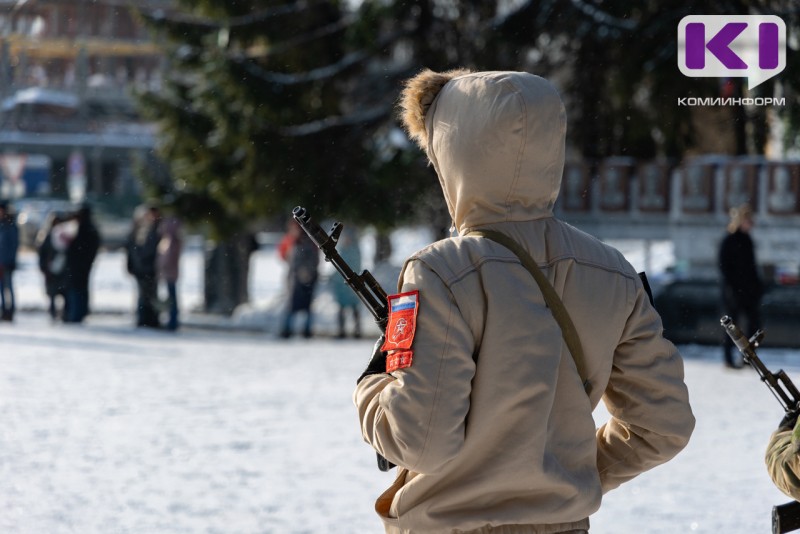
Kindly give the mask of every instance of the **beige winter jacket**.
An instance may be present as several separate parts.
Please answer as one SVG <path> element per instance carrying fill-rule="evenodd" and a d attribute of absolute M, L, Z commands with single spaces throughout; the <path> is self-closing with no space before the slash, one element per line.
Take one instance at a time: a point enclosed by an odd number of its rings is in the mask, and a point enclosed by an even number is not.
<path fill-rule="evenodd" d="M 662 325 L 634 270 L 619 252 L 553 217 L 552 209 L 559 190 L 564 159 L 565 112 L 558 94 L 546 80 L 526 73 L 489 72 L 458 76 L 445 85 L 426 114 L 427 152 L 439 176 L 453 221 L 461 235 L 474 228 L 498 229 L 524 246 L 552 283 L 575 323 L 587 360 L 592 391 L 588 398 L 560 331 L 531 275 L 512 252 L 481 237 L 457 237 L 437 242 L 409 258 L 399 280 L 400 292 L 419 290 L 419 309 L 411 366 L 391 373 L 367 376 L 353 393 L 365 440 L 399 467 L 395 483 L 375 505 L 389 533 L 463 532 L 472 531 L 553 533 L 588 527 L 588 517 L 599 508 L 602 494 L 671 458 L 686 445 L 694 426 L 679 353 L 662 335 Z M 591 413 L 602 398 L 614 418 L 597 430 Z"/>

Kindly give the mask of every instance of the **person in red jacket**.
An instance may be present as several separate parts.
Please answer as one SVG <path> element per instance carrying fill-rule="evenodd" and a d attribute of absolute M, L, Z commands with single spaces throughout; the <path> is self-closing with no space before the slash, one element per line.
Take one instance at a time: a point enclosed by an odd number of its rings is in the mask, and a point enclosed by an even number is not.
<path fill-rule="evenodd" d="M 289 261 L 289 255 L 293 247 L 299 236 L 300 230 L 296 223 L 294 221 L 290 221 L 287 225 L 287 230 L 279 242 L 277 248 L 278 253 L 280 258 L 285 261 Z"/>

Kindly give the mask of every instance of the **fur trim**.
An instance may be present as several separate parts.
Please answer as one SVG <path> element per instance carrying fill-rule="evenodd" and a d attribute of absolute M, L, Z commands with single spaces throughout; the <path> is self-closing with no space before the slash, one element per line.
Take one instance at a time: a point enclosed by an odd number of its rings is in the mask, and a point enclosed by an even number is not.
<path fill-rule="evenodd" d="M 469 69 L 456 69 L 440 73 L 435 72 L 429 69 L 425 69 L 415 76 L 406 81 L 400 96 L 400 118 L 404 127 L 410 138 L 418 144 L 423 150 L 427 150 L 428 139 L 425 124 L 425 116 L 430 106 L 444 85 L 455 77 L 470 73 Z"/>

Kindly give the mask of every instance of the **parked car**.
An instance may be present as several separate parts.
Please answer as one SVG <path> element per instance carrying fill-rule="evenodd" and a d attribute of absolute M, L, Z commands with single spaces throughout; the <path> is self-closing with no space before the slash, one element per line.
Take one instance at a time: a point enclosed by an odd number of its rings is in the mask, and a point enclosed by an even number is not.
<path fill-rule="evenodd" d="M 676 344 L 692 343 L 714 345 L 720 344 L 726 335 L 720 324 L 720 319 L 724 314 L 721 302 L 721 289 L 718 281 L 710 279 L 683 279 L 666 284 L 655 296 L 654 303 L 662 318 L 665 337 Z M 768 347 L 800 348 L 800 285 L 775 285 L 768 286 L 762 300 L 761 313 L 765 336 L 760 345 Z"/>

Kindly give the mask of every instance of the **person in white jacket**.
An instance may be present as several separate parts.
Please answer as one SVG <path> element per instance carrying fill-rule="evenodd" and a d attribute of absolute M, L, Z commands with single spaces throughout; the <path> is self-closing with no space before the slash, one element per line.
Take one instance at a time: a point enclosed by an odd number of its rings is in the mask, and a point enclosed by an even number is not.
<path fill-rule="evenodd" d="M 550 82 L 525 72 L 425 71 L 408 81 L 401 96 L 403 123 L 412 138 L 424 149 L 439 178 L 453 223 L 460 236 L 439 241 L 409 257 L 398 280 L 398 294 L 389 297 L 390 321 L 353 395 L 365 441 L 398 468 L 395 482 L 375 503 L 388 533 L 467 532 L 520 533 L 577 533 L 589 531 L 589 518 L 600 506 L 602 495 L 647 470 L 668 461 L 686 446 L 694 427 L 681 357 L 675 347 L 663 337 L 661 320 L 635 270 L 617 250 L 553 217 L 553 207 L 560 189 L 564 160 L 566 123 L 564 105 Z M 583 355 L 574 355 L 559 322 L 545 303 L 543 292 L 517 254 L 487 237 L 466 234 L 476 230 L 496 231 L 514 240 L 530 256 L 552 286 L 573 323 Z M 602 399 L 610 412 L 611 419 L 596 430 L 592 412 Z"/>

